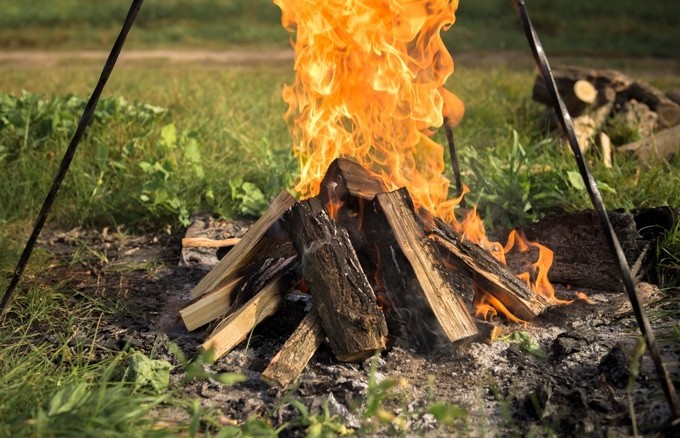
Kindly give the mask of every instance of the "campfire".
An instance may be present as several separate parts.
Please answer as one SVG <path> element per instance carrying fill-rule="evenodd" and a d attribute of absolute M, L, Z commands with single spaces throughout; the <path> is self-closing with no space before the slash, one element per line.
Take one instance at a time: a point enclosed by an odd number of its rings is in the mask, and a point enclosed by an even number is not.
<path fill-rule="evenodd" d="M 296 32 L 295 82 L 282 91 L 302 174 L 295 189 L 302 202 L 284 190 L 247 234 L 192 291 L 193 301 L 180 312 L 187 329 L 194 330 L 217 320 L 202 347 L 221 357 L 245 339 L 257 324 L 276 313 L 288 293 L 303 293 L 311 296 L 312 308 L 262 374 L 263 380 L 284 387 L 294 382 L 325 338 L 339 361 L 360 362 L 390 347 L 396 338 L 404 339 L 418 351 L 427 353 L 449 344 L 469 341 L 479 335 L 478 320 L 501 316 L 516 324 L 526 324 L 550 306 L 571 302 L 557 298 L 547 276 L 554 255 L 548 248 L 513 231 L 504 245 L 489 238 L 475 209 L 464 211 L 459 207 L 464 195 L 449 199 L 450 182 L 444 177 L 444 148 L 431 139 L 434 130 L 445 122 L 455 125 L 465 113 L 461 100 L 443 87 L 453 70 L 453 62 L 439 35 L 455 22 L 456 1 L 326 2 L 322 4 L 279 0 L 285 27 Z M 514 257 L 526 262 L 528 253 L 535 258 L 529 263 L 509 263 Z"/>

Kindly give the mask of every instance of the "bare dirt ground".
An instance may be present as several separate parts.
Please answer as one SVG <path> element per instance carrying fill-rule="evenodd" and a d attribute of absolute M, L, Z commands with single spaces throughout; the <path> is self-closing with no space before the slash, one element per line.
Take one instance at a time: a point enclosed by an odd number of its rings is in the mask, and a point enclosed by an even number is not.
<path fill-rule="evenodd" d="M 124 63 L 157 62 L 181 64 L 199 64 L 233 66 L 272 66 L 289 65 L 293 62 L 294 53 L 292 49 L 271 48 L 267 49 L 239 49 L 219 51 L 211 50 L 123 50 L 118 61 Z M 676 75 L 680 68 L 680 59 L 668 59 L 648 57 L 628 57 L 550 56 L 552 65 L 567 64 L 588 65 L 598 68 L 618 68 L 642 71 L 648 76 Z M 97 51 L 36 51 L 32 50 L 0 51 L 0 65 L 13 66 L 52 66 L 77 61 L 98 61 L 103 63 L 109 53 L 105 50 Z M 458 68 L 481 68 L 485 67 L 532 68 L 534 62 L 528 47 L 526 51 L 516 52 L 509 51 L 497 52 L 472 52 L 452 53 Z"/>
<path fill-rule="evenodd" d="M 197 64 L 242 65 L 276 64 L 293 61 L 293 49 L 264 49 L 262 50 L 231 50 L 225 51 L 191 50 L 123 50 L 118 61 L 122 63 L 130 63 L 150 61 L 156 61 L 172 63 Z M 0 51 L 0 64 L 10 65 L 51 66 L 74 61 L 104 61 L 109 53 L 105 51 Z"/>
<path fill-rule="evenodd" d="M 554 433 L 560 436 L 630 436 L 631 424 L 627 386 L 637 327 L 624 295 L 616 292 L 587 291 L 595 304 L 582 303 L 555 308 L 525 327 L 501 324 L 505 333 L 522 329 L 538 342 L 538 350 L 508 338 L 490 344 L 473 342 L 466 345 L 445 347 L 431 356 L 418 355 L 402 340 L 378 360 L 374 379 L 400 382 L 385 402 L 386 410 L 404 421 L 397 426 L 385 423 L 373 431 L 378 435 L 394 433 L 433 436 L 499 436 Z M 57 261 L 47 273 L 77 300 L 86 295 L 117 303 L 119 311 L 103 318 L 95 349 L 100 357 L 131 347 L 177 364 L 177 360 L 167 349 L 168 340 L 178 345 L 188 357 L 195 357 L 206 328 L 189 334 L 177 316 L 179 308 L 189 300 L 189 291 L 206 273 L 207 264 L 190 264 L 182 255 L 178 236 L 158 235 L 131 236 L 122 230 L 76 230 L 46 232 L 40 243 Z M 331 414 L 340 416 L 349 427 L 359 427 L 369 390 L 370 364 L 345 364 L 336 361 L 325 345 L 314 356 L 294 389 L 284 391 L 269 387 L 258 379 L 261 372 L 304 315 L 304 302 L 288 299 L 279 313 L 258 327 L 248 341 L 210 367 L 212 372 L 238 372 L 247 375 L 248 381 L 230 387 L 211 381 L 198 381 L 181 387 L 187 396 L 198 398 L 203 406 L 220 410 L 225 423 L 257 415 L 279 425 L 300 415 L 288 402 L 297 399 L 316 412 L 327 402 Z M 638 423 L 644 432 L 653 436 L 668 414 L 650 359 L 645 355 L 639 377 L 629 388 Z M 452 429 L 443 429 L 426 409 L 436 401 L 459 405 L 468 412 Z M 641 290 L 651 312 L 669 307 L 656 288 L 643 285 Z M 680 352 L 676 345 L 665 343 L 661 349 L 675 376 Z M 243 235 L 248 223 L 224 223 L 225 235 Z M 182 413 L 160 411 L 163 421 L 182 421 Z M 288 429 L 283 436 L 303 436 L 303 428 Z M 656 329 L 669 326 L 673 321 L 655 320 Z M 184 376 L 181 366 L 174 370 L 175 383 Z"/>

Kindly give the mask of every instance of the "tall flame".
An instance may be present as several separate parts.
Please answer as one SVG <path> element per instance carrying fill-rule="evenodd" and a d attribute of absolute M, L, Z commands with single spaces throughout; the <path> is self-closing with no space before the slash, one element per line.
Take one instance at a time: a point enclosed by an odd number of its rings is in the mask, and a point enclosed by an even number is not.
<path fill-rule="evenodd" d="M 293 150 L 300 162 L 301 174 L 295 189 L 304 198 L 317 195 L 325 172 L 334 159 L 345 156 L 381 176 L 389 188 L 408 188 L 415 204 L 444 219 L 465 238 L 485 248 L 503 263 L 512 243 L 505 246 L 488 240 L 480 217 L 474 208 L 459 222 L 454 214 L 454 207 L 460 203 L 467 190 L 458 198 L 448 199 L 450 181 L 444 177 L 444 148 L 429 138 L 430 128 L 457 124 L 464 115 L 464 104 L 443 86 L 453 72 L 454 63 L 441 38 L 441 31 L 446 30 L 454 23 L 458 0 L 273 0 L 281 8 L 283 26 L 295 34 L 295 81 L 284 87 L 283 96 L 289 106 L 286 115 L 294 140 Z M 532 266 L 533 276 L 528 272 L 520 275 L 534 291 L 558 303 L 547 277 L 553 252 L 537 244 L 517 239 L 523 247 L 534 246 L 540 249 L 539 261 Z M 479 289 L 476 300 L 481 313 L 487 315 L 500 312 L 514 318 L 501 304 L 485 291 Z M 331 198 L 328 208 L 333 213 L 342 206 Z"/>
<path fill-rule="evenodd" d="M 295 189 L 305 198 L 316 195 L 325 172 L 334 158 L 347 157 L 383 176 L 389 188 L 407 187 L 417 205 L 439 215 L 442 204 L 450 210 L 454 205 L 444 203 L 448 196 L 449 180 L 442 176 L 444 169 L 444 149 L 427 136 L 427 128 L 442 126 L 444 116 L 449 123 L 457 124 L 465 109 L 460 99 L 442 87 L 455 68 L 453 62 L 441 39 L 440 32 L 454 23 L 458 0 L 329 0 L 321 2 L 309 0 L 273 0 L 283 11 L 282 21 L 287 30 L 296 31 L 295 48 L 295 82 L 283 89 L 284 100 L 290 105 L 286 116 L 292 127 L 295 153 L 301 164 L 300 180 Z"/>

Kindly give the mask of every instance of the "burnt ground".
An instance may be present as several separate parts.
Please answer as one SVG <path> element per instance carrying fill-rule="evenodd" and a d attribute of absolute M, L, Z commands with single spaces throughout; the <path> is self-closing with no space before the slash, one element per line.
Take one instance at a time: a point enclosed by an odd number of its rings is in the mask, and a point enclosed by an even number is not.
<path fill-rule="evenodd" d="M 288 401 L 297 399 L 317 412 L 324 404 L 349 427 L 361 427 L 372 434 L 400 433 L 431 436 L 535 434 L 628 436 L 632 433 L 627 392 L 631 358 L 638 329 L 623 293 L 585 291 L 596 304 L 580 303 L 550 310 L 526 327 L 500 324 L 505 334 L 521 329 L 539 342 L 538 350 L 502 337 L 491 344 L 479 343 L 444 348 L 436 354 L 426 357 L 417 354 L 401 342 L 377 360 L 372 374 L 370 362 L 362 365 L 337 363 L 326 346 L 322 346 L 303 373 L 297 387 L 284 392 L 261 383 L 258 376 L 304 314 L 304 301 L 286 300 L 282 310 L 255 330 L 248 346 L 243 344 L 208 368 L 214 372 L 241 372 L 249 379 L 232 387 L 204 379 L 180 384 L 184 370 L 180 365 L 173 369 L 173 381 L 188 398 L 197 398 L 203 406 L 218 410 L 225 425 L 256 415 L 277 425 L 300 416 Z M 86 296 L 109 301 L 117 311 L 105 314 L 99 327 L 95 353 L 104 357 L 131 346 L 148 354 L 179 364 L 168 348 L 169 341 L 179 346 L 188 357 L 194 357 L 206 329 L 188 334 L 178 317 L 178 310 L 187 302 L 190 290 L 207 273 L 181 255 L 180 236 L 127 234 L 124 230 L 78 230 L 45 232 L 40 245 L 57 260 L 44 274 L 48 280 L 60 284 L 74 302 Z M 645 355 L 631 392 L 637 424 L 644 433 L 655 435 L 669 413 L 649 357 Z M 367 396 L 386 395 L 383 408 L 398 419 L 371 427 L 371 421 L 362 418 Z M 457 404 L 468 412 L 446 429 L 426 410 L 438 402 Z M 660 315 L 674 303 L 652 286 L 642 284 L 641 289 L 651 315 Z M 677 381 L 680 344 L 662 341 L 664 358 Z M 248 227 L 246 223 L 224 223 L 224 235 L 242 235 Z M 182 421 L 187 415 L 172 408 L 158 413 L 163 421 Z M 369 390 L 370 378 L 377 382 L 396 382 L 389 393 Z M 675 321 L 659 316 L 652 321 L 658 333 L 668 330 Z M 303 435 L 303 426 L 287 428 L 282 435 Z"/>

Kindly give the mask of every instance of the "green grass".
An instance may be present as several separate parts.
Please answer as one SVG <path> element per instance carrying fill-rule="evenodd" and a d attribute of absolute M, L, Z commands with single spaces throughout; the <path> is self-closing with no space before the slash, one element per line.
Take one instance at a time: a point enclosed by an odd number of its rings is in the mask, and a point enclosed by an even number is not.
<path fill-rule="evenodd" d="M 228 217 L 235 213 L 252 212 L 245 197 L 260 190 L 269 195 L 291 186 L 294 164 L 290 156 L 287 129 L 282 117 L 284 106 L 279 96 L 282 84 L 288 75 L 279 71 L 247 70 L 189 67 L 178 70 L 167 67 L 152 70 L 134 67 L 120 69 L 108 92 L 119 97 L 103 99 L 62 188 L 53 217 L 55 223 L 67 226 L 75 224 L 94 225 L 121 223 L 144 227 L 161 227 L 180 218 L 186 223 L 188 213 L 198 210 L 214 211 Z M 5 202 L 0 208 L 0 221 L 10 221 L 32 216 L 39 207 L 83 107 L 88 82 L 97 74 L 91 66 L 67 67 L 49 78 L 40 70 L 4 69 L 0 87 L 14 89 L 14 97 L 5 96 L 0 107 L 0 159 L 8 171 L 3 190 Z M 34 90 L 42 94 L 20 94 L 21 88 Z M 83 97 L 63 97 L 74 91 Z"/>
<path fill-rule="evenodd" d="M 112 97 L 103 100 L 82 144 L 58 198 L 51 221 L 61 227 L 124 224 L 134 227 L 159 229 L 185 223 L 192 212 L 211 211 L 228 217 L 240 214 L 259 214 L 270 198 L 283 188 L 291 188 L 297 166 L 290 154 L 290 139 L 282 115 L 285 109 L 280 97 L 282 85 L 292 77 L 286 70 L 255 68 L 227 69 L 212 67 L 133 65 L 117 69 L 107 94 Z M 556 210 L 589 207 L 587 196 L 568 177 L 577 168 L 569 152 L 536 126 L 542 108 L 530 100 L 531 74 L 499 67 L 489 70 L 459 68 L 452 83 L 467 104 L 467 115 L 456 131 L 465 182 L 472 188 L 472 200 L 478 200 L 491 225 L 507 227 L 534 220 Z M 31 219 L 39 208 L 83 106 L 83 99 L 97 73 L 96 65 L 67 65 L 47 71 L 36 68 L 0 67 L 0 89 L 9 90 L 14 97 L 5 95 L 0 101 L 0 158 L 5 168 L 5 183 L 0 190 L 0 223 Z M 680 206 L 680 165 L 677 161 L 643 170 L 636 161 L 618 155 L 613 169 L 605 169 L 596 150 L 588 155 L 596 179 L 603 183 L 605 200 L 610 209 L 660 205 Z M 680 78 L 663 77 L 666 84 L 680 83 Z M 434 138 L 443 143 L 442 131 Z M 34 90 L 22 96 L 20 89 Z"/>
<path fill-rule="evenodd" d="M 680 8 L 678 2 L 658 2 L 641 5 L 635 0 L 622 0 L 614 6 L 608 3 L 583 0 L 527 1 L 530 13 L 544 44 L 550 53 L 676 57 L 680 55 L 680 32 L 677 25 Z M 280 9 L 270 0 L 146 0 L 130 36 L 129 47 L 144 48 L 154 47 L 177 48 L 220 48 L 246 45 L 288 47 L 289 36 L 280 26 Z M 0 0 L 0 48 L 108 49 L 118 31 L 130 2 L 115 1 L 35 0 L 27 2 Z M 515 12 L 509 0 L 460 0 L 456 26 L 444 35 L 447 43 L 453 51 L 488 50 L 526 50 L 526 44 Z"/>

